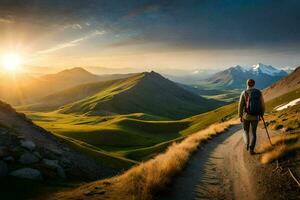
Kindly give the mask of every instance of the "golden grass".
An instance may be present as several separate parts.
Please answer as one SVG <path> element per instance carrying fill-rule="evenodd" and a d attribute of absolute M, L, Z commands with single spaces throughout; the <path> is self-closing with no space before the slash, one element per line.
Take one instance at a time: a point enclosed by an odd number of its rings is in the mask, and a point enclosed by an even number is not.
<path fill-rule="evenodd" d="M 132 168 L 120 175 L 109 179 L 98 181 L 84 185 L 74 190 L 60 193 L 51 199 L 111 199 L 134 200 L 147 200 L 152 199 L 155 194 L 165 188 L 171 181 L 173 177 L 181 171 L 194 151 L 198 148 L 200 144 L 213 136 L 223 132 L 230 126 L 238 123 L 236 119 L 230 121 L 212 125 L 205 129 L 189 136 L 181 142 L 172 144 L 165 152 L 146 162 L 140 164 Z"/>
<path fill-rule="evenodd" d="M 262 155 L 261 158 L 261 163 L 265 164 L 273 161 L 277 159 L 285 156 L 289 154 L 300 150 L 300 130 L 299 132 L 293 133 L 286 133 L 275 136 L 271 138 L 272 140 L 273 146 L 267 143 L 263 144 L 261 148 Z"/>

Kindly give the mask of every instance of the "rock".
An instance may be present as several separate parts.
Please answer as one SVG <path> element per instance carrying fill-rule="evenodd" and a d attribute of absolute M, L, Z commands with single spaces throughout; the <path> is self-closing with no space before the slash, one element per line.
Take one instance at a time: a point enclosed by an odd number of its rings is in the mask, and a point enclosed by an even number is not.
<path fill-rule="evenodd" d="M 38 152 L 36 151 L 32 153 L 34 154 L 34 155 L 40 159 L 42 158 L 41 154 Z"/>
<path fill-rule="evenodd" d="M 84 195 L 89 196 L 93 195 L 93 192 L 88 190 L 84 192 Z"/>
<path fill-rule="evenodd" d="M 24 140 L 25 138 L 26 137 L 22 135 L 18 135 L 17 138 L 17 139 L 22 140 L 20 139 Z"/>
<path fill-rule="evenodd" d="M 50 151 L 59 156 L 61 156 L 63 153 L 63 151 L 59 149 L 55 148 L 52 148 L 48 150 L 50 150 Z"/>
<path fill-rule="evenodd" d="M 0 161 L 0 177 L 3 177 L 7 175 L 8 173 L 8 167 L 6 163 L 2 161 Z"/>
<path fill-rule="evenodd" d="M 59 164 L 58 160 L 55 160 L 43 159 L 43 164 L 44 162 L 45 166 L 53 170 L 56 170 L 57 171 L 57 175 L 62 178 L 66 178 L 65 172 L 64 170 Z"/>
<path fill-rule="evenodd" d="M 5 146 L 0 146 L 0 158 L 2 158 L 10 155 L 9 149 Z"/>
<path fill-rule="evenodd" d="M 10 132 L 9 131 L 4 129 L 0 129 L 0 135 L 6 135 Z"/>
<path fill-rule="evenodd" d="M 46 167 L 47 167 L 54 170 L 58 168 L 59 166 L 58 160 L 43 159 L 42 163 L 46 165 Z"/>
<path fill-rule="evenodd" d="M 10 147 L 10 151 L 15 152 L 13 153 L 23 152 L 23 148 L 22 148 L 19 146 L 12 146 L 14 147 Z"/>
<path fill-rule="evenodd" d="M 29 140 L 21 140 L 21 145 L 22 147 L 27 149 L 31 151 L 33 151 L 34 150 L 36 146 L 35 143 Z"/>
<path fill-rule="evenodd" d="M 42 180 L 42 177 L 41 172 L 35 169 L 29 168 L 21 168 L 23 169 L 19 169 L 14 171 L 10 173 L 10 175 L 15 177 L 28 179 L 35 180 Z"/>
<path fill-rule="evenodd" d="M 63 168 L 59 166 L 57 169 L 57 173 L 59 177 L 64 178 L 66 178 L 66 176 L 65 172 Z"/>
<path fill-rule="evenodd" d="M 70 152 L 70 148 L 66 147 L 61 148 L 64 150 L 62 151 Z"/>
<path fill-rule="evenodd" d="M 14 162 L 16 160 L 11 156 L 6 156 L 8 157 L 4 157 L 3 160 L 7 162 Z"/>
<path fill-rule="evenodd" d="M 71 161 L 64 157 L 62 158 L 61 158 L 60 162 L 63 167 L 66 168 L 67 168 L 73 165 Z"/>
<path fill-rule="evenodd" d="M 19 162 L 23 164 L 31 164 L 39 162 L 39 158 L 34 155 L 34 154 L 27 152 L 23 153 L 20 157 Z"/>

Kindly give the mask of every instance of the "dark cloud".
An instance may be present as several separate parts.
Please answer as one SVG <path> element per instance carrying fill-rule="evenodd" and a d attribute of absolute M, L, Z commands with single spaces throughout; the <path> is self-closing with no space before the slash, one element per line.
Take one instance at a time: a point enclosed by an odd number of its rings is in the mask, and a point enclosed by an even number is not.
<path fill-rule="evenodd" d="M 220 1 L 200 0 L 155 0 L 149 1 L 143 0 L 139 1 L 107 0 L 24 0 L 0 0 L 0 25 L 9 22 L 19 24 L 18 28 L 27 27 L 31 27 L 30 35 L 47 33 L 50 30 L 56 29 L 60 27 L 71 26 L 75 24 L 81 25 L 83 23 L 88 22 L 93 25 L 89 28 L 99 29 L 99 27 L 112 34 L 120 34 L 119 40 L 113 39 L 111 46 L 122 46 L 133 43 L 137 43 L 141 44 L 156 42 L 181 48 L 262 48 L 271 49 L 275 47 L 293 48 L 300 44 L 300 0 L 294 0 L 279 1 L 269 0 L 224 0 Z"/>

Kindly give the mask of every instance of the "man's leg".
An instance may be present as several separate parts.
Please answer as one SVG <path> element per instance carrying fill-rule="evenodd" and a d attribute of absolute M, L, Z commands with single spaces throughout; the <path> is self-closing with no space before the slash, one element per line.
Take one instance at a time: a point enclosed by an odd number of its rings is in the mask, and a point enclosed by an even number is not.
<path fill-rule="evenodd" d="M 252 120 L 251 123 L 251 134 L 252 138 L 251 136 L 250 148 L 250 152 L 253 153 L 254 153 L 254 149 L 256 144 L 256 134 L 258 122 L 258 120 Z"/>
<path fill-rule="evenodd" d="M 243 139 L 246 146 L 247 151 L 249 148 L 249 135 L 250 125 L 250 121 L 246 120 L 244 120 L 243 123 L 243 128 L 244 130 L 243 135 Z"/>

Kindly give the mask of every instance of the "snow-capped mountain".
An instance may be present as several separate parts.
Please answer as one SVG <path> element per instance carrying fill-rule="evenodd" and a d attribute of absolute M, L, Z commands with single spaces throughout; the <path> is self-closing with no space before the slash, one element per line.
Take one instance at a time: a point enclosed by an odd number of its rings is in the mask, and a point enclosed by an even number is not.
<path fill-rule="evenodd" d="M 283 77 L 288 75 L 288 73 L 281 69 L 274 67 L 270 65 L 266 65 L 261 63 L 259 63 L 252 66 L 244 66 L 236 65 L 213 75 L 209 78 L 204 81 L 202 81 L 201 85 L 212 88 L 233 89 L 241 89 L 245 87 L 246 80 L 251 78 L 256 80 L 256 87 L 260 89 L 264 88 L 275 82 Z"/>
<path fill-rule="evenodd" d="M 285 71 L 274 67 L 270 65 L 266 65 L 261 63 L 257 63 L 259 64 L 253 65 L 250 69 L 251 72 L 259 74 L 260 73 L 266 74 L 271 76 L 286 75 L 287 75 L 287 71 L 286 73 Z"/>

